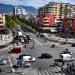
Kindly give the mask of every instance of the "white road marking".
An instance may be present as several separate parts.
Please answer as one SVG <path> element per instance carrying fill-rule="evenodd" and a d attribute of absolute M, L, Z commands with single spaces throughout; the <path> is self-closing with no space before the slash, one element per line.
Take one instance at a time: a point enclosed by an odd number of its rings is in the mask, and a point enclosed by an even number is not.
<path fill-rule="evenodd" d="M 39 45 L 44 45 L 36 39 L 33 40 Z"/>
<path fill-rule="evenodd" d="M 13 69 L 12 65 L 13 67 L 12 62 L 9 56 L 8 57 L 10 63 L 11 69 L 12 67 L 12 72 L 15 72 L 14 67 Z"/>
<path fill-rule="evenodd" d="M 48 71 L 46 70 L 44 70 L 46 74 L 46 75 L 50 75 Z"/>

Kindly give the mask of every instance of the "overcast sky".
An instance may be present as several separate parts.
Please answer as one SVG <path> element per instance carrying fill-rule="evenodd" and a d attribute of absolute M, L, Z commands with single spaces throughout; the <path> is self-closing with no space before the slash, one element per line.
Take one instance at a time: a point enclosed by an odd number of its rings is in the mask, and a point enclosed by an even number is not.
<path fill-rule="evenodd" d="M 15 5 L 19 5 L 32 6 L 36 8 L 43 6 L 46 4 L 48 4 L 50 2 L 60 2 L 71 3 L 75 4 L 75 0 L 0 0 L 0 3 L 9 4 Z"/>

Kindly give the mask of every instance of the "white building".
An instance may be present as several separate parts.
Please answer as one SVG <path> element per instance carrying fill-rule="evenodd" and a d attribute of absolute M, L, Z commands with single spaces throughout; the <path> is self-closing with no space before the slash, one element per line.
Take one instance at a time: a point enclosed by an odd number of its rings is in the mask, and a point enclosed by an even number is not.
<path fill-rule="evenodd" d="M 27 14 L 27 13 L 24 8 L 19 6 L 15 6 L 14 13 L 14 15 L 16 15 L 20 17 L 21 19 L 22 16 Z"/>

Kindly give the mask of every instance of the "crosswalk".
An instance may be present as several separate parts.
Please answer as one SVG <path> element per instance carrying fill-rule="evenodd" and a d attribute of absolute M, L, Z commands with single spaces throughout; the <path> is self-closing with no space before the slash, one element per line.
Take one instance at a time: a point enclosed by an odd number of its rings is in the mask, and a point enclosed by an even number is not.
<path fill-rule="evenodd" d="M 63 73 L 61 73 L 61 67 L 55 66 L 57 67 L 52 67 L 42 70 L 43 69 L 39 70 L 39 71 L 38 75 L 66 75 Z"/>

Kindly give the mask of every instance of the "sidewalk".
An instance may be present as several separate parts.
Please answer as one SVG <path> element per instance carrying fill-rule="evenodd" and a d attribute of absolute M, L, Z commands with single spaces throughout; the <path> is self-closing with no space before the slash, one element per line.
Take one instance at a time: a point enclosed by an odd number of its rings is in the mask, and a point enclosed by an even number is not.
<path fill-rule="evenodd" d="M 2 46 L 8 44 L 13 41 L 12 33 L 10 33 L 6 35 L 4 34 L 0 35 L 0 46 Z"/>
<path fill-rule="evenodd" d="M 44 35 L 48 40 L 56 42 L 69 44 L 74 44 L 75 43 L 75 39 L 69 38 L 62 38 L 55 35 L 53 35 L 45 33 Z"/>

